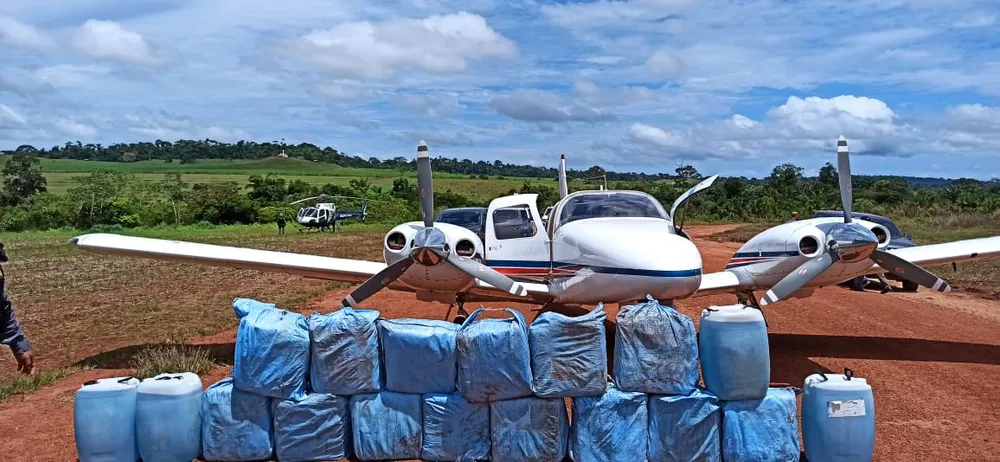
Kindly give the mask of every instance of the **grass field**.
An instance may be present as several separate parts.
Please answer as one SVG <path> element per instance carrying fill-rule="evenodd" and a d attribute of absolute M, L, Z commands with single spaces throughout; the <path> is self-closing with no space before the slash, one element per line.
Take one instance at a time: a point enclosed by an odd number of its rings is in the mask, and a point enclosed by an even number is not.
<path fill-rule="evenodd" d="M 123 364 L 109 364 L 127 367 L 134 362 L 131 356 L 104 353 L 131 345 L 156 344 L 217 333 L 238 324 L 230 305 L 233 295 L 261 299 L 291 308 L 327 290 L 346 286 L 340 283 L 300 278 L 295 276 L 92 254 L 75 248 L 67 242 L 73 233 L 54 231 L 4 234 L 3 240 L 11 261 L 5 265 L 8 291 L 16 312 L 34 346 L 41 368 L 54 371 L 75 364 L 108 366 L 109 359 Z M 279 236 L 273 226 L 239 226 L 212 228 L 191 227 L 133 230 L 129 234 L 161 238 L 180 238 L 191 241 L 341 257 L 380 260 L 382 238 L 388 227 L 352 224 L 339 229 L 337 233 L 289 234 Z M 11 354 L 0 354 L 0 390 L 16 373 Z"/>
<path fill-rule="evenodd" d="M 101 169 L 134 174 L 140 180 L 160 181 L 165 173 L 181 173 L 184 180 L 189 183 L 206 183 L 232 181 L 245 185 L 250 175 L 271 173 L 289 180 L 299 179 L 313 185 L 320 186 L 329 183 L 346 187 L 352 179 L 365 178 L 373 185 L 391 189 L 393 180 L 401 176 L 416 180 L 416 171 L 398 171 L 382 169 L 369 169 L 347 168 L 325 163 L 312 162 L 291 158 L 268 158 L 259 160 L 199 160 L 192 164 L 166 163 L 162 161 L 118 162 L 105 162 L 62 159 L 40 159 L 42 172 L 46 178 L 49 191 L 60 195 L 77 184 L 76 178 Z M 520 187 L 526 181 L 557 186 L 554 179 L 500 178 L 494 177 L 487 180 L 470 179 L 468 175 L 461 175 L 436 172 L 434 176 L 436 189 L 443 192 L 449 189 L 465 196 L 490 199 Z M 9 156 L 0 156 L 0 165 L 6 162 Z"/>

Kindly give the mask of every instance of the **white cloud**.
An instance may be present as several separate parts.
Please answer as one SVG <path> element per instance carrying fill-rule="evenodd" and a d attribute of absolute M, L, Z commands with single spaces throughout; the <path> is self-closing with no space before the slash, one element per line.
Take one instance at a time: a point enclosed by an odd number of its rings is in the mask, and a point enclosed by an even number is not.
<path fill-rule="evenodd" d="M 654 99 L 655 97 L 654 91 L 644 86 L 628 86 L 616 88 L 602 88 L 590 81 L 578 81 L 574 83 L 574 89 L 580 96 L 581 100 L 590 105 L 597 107 L 613 107 L 633 104 Z"/>
<path fill-rule="evenodd" d="M 0 70 L 0 92 L 7 91 L 22 96 L 30 96 L 53 92 L 54 88 L 50 85 L 42 81 L 39 81 L 33 74 L 14 68 L 4 70 Z"/>
<path fill-rule="evenodd" d="M 31 72 L 37 81 L 57 87 L 74 86 L 91 83 L 108 75 L 112 71 L 109 67 L 102 65 L 88 64 L 90 65 L 81 65 L 59 64 L 40 68 Z"/>
<path fill-rule="evenodd" d="M 459 73 L 466 70 L 470 61 L 478 59 L 511 59 L 519 54 L 514 42 L 495 31 L 482 16 L 464 13 L 431 16 L 424 19 L 394 19 L 380 22 L 362 21 L 341 23 L 329 29 L 310 32 L 295 41 L 290 50 L 294 56 L 318 66 L 332 77 L 358 79 L 385 79 L 405 70 L 415 69 L 435 73 Z"/>
<path fill-rule="evenodd" d="M 53 122 L 53 126 L 62 133 L 72 138 L 89 139 L 98 136 L 98 129 L 90 123 L 84 121 L 71 119 L 64 117 L 59 117 Z"/>
<path fill-rule="evenodd" d="M 769 110 L 768 115 L 783 125 L 784 129 L 795 130 L 804 135 L 819 137 L 828 137 L 833 133 L 844 133 L 856 136 L 881 136 L 893 134 L 897 128 L 894 121 L 896 117 L 895 113 L 881 100 L 850 95 L 843 95 L 828 99 L 816 97 L 799 98 L 794 96 L 788 98 L 785 104 Z"/>
<path fill-rule="evenodd" d="M 251 139 L 250 135 L 242 129 L 225 128 L 212 125 L 204 125 L 198 124 L 189 117 L 179 116 L 161 111 L 157 114 L 141 115 L 128 114 L 124 116 L 124 124 L 129 131 L 143 136 L 149 139 L 175 140 L 180 139 L 202 139 L 209 138 L 217 141 L 230 142 Z"/>
<path fill-rule="evenodd" d="M 91 19 L 85 22 L 75 33 L 73 39 L 73 45 L 79 51 L 94 58 L 125 63 L 147 66 L 160 66 L 168 63 L 169 58 L 166 53 L 155 46 L 139 33 L 125 29 L 117 22 Z"/>
<path fill-rule="evenodd" d="M 437 95 L 408 95 L 403 97 L 400 104 L 413 112 L 422 116 L 431 117 L 445 117 L 457 113 L 461 108 L 457 100 L 447 95 L 439 94 Z"/>
<path fill-rule="evenodd" d="M 35 51 L 47 51 L 56 48 L 55 41 L 47 34 L 30 25 L 8 16 L 0 15 L 0 45 L 17 47 Z"/>
<path fill-rule="evenodd" d="M 555 94 L 537 90 L 521 90 L 512 94 L 493 98 L 487 104 L 496 111 L 513 119 L 530 122 L 547 122 L 552 123 L 575 122 L 595 122 L 613 120 L 614 116 L 601 110 L 595 109 Z"/>
<path fill-rule="evenodd" d="M 4 104 L 0 104 L 0 127 L 22 126 L 27 124 L 27 120 L 24 116 L 14 109 Z"/>
<path fill-rule="evenodd" d="M 654 76 L 666 78 L 673 77 L 680 73 L 683 68 L 683 64 L 680 58 L 674 53 L 662 51 L 657 51 L 650 56 L 646 61 L 644 65 L 646 71 Z"/>
<path fill-rule="evenodd" d="M 641 142 L 651 143 L 658 146 L 667 147 L 679 147 L 684 145 L 684 137 L 678 134 L 666 131 L 660 128 L 655 127 L 639 123 L 636 123 L 631 125 L 628 131 L 628 137 L 633 140 Z"/>

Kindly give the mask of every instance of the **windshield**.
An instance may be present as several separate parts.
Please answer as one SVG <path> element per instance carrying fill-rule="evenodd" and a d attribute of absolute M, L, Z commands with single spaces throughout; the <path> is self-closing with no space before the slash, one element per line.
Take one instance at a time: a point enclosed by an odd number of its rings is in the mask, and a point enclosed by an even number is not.
<path fill-rule="evenodd" d="M 482 210 L 470 209 L 468 210 L 448 210 L 441 213 L 435 221 L 451 224 L 471 229 L 477 229 L 482 226 L 482 218 L 483 214 Z"/>
<path fill-rule="evenodd" d="M 560 224 L 565 224 L 573 221 L 592 218 L 613 217 L 646 217 L 668 219 L 667 214 L 656 200 L 648 195 L 618 192 L 601 192 L 597 193 L 590 193 L 569 198 L 562 208 L 559 219 Z"/>

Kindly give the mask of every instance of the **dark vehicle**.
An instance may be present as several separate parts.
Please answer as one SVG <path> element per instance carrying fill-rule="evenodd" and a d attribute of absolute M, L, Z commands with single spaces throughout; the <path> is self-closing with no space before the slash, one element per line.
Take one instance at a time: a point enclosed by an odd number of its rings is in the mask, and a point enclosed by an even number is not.
<path fill-rule="evenodd" d="M 911 241 L 912 237 L 910 234 L 904 234 L 896 224 L 890 219 L 886 217 L 874 214 L 857 212 L 852 212 L 852 217 L 862 220 L 876 223 L 886 228 L 890 235 L 890 241 L 886 249 L 890 250 L 894 249 L 912 247 L 917 246 Z M 917 291 L 918 285 L 909 281 L 903 280 L 890 273 L 885 273 L 885 277 L 888 279 L 900 280 L 904 291 Z M 813 218 L 836 217 L 843 217 L 844 212 L 835 210 L 819 210 L 813 216 Z M 851 281 L 850 284 L 864 286 L 863 276 Z"/>
<path fill-rule="evenodd" d="M 452 208 L 441 211 L 435 220 L 436 222 L 447 223 L 465 228 L 477 234 L 483 243 L 485 240 L 485 233 L 487 208 L 483 207 L 465 207 L 463 208 Z"/>

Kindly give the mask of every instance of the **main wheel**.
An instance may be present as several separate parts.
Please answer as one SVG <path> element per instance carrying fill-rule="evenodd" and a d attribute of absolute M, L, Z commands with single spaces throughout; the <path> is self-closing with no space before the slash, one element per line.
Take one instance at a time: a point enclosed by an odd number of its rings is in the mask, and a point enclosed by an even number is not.
<path fill-rule="evenodd" d="M 918 290 L 919 284 L 909 281 L 905 281 L 905 279 L 902 283 L 902 288 L 904 291 L 911 292 L 915 292 Z"/>

